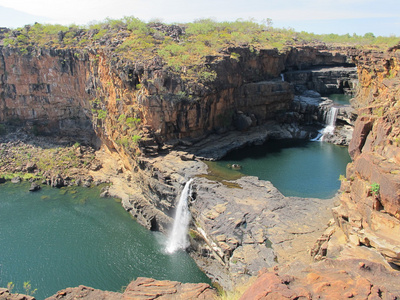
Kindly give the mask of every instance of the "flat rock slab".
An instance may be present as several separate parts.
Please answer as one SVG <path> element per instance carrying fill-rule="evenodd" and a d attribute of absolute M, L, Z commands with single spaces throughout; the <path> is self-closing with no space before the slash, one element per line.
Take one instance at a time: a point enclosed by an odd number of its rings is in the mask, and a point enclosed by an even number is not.
<path fill-rule="evenodd" d="M 288 263 L 296 259 L 306 262 L 311 262 L 311 257 L 308 253 L 316 239 L 321 235 L 332 216 L 330 210 L 333 205 L 333 199 L 326 200 L 283 196 L 270 182 L 259 180 L 255 177 L 243 177 L 233 182 L 238 186 L 236 188 L 203 178 L 195 178 L 193 186 L 196 197 L 190 208 L 199 233 L 207 240 L 210 250 L 227 268 L 231 278 L 225 281 L 218 275 L 215 279 L 223 286 L 229 289 L 229 284 L 240 283 L 250 276 L 257 275 L 261 269 L 271 267 L 278 263 Z"/>

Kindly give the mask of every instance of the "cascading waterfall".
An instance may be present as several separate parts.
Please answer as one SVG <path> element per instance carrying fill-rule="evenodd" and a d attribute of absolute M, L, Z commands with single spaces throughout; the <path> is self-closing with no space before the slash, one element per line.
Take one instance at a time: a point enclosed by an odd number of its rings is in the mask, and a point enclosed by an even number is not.
<path fill-rule="evenodd" d="M 180 249 L 186 249 L 189 245 L 187 234 L 189 225 L 190 217 L 190 213 L 188 207 L 188 198 L 191 194 L 191 184 L 194 179 L 190 179 L 185 185 L 183 190 L 180 196 L 176 209 L 174 222 L 172 231 L 170 236 L 167 242 L 166 253 L 173 253 Z"/>
<path fill-rule="evenodd" d="M 335 127 L 336 123 L 336 120 L 338 112 L 338 108 L 334 106 L 332 106 L 327 116 L 326 121 L 327 126 L 323 129 L 322 133 L 322 137 L 321 140 L 323 141 L 325 136 L 329 134 L 331 135 L 334 134 Z"/>
<path fill-rule="evenodd" d="M 338 107 L 332 106 L 327 114 L 325 122 L 326 123 L 326 127 L 320 131 L 317 137 L 311 140 L 314 141 L 324 141 L 324 138 L 328 135 L 333 135 L 334 133 L 336 122 L 337 116 L 339 109 Z"/>

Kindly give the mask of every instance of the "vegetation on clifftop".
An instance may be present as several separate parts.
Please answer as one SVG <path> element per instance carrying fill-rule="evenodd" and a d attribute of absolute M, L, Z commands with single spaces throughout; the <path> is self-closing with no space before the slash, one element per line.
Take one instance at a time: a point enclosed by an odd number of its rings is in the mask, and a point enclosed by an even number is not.
<path fill-rule="evenodd" d="M 386 37 L 375 37 L 372 33 L 368 33 L 363 36 L 352 34 L 340 35 L 336 34 L 320 35 L 304 32 L 297 32 L 293 29 L 274 28 L 270 19 L 260 23 L 250 20 L 239 20 L 232 22 L 217 22 L 210 19 L 202 19 L 190 23 L 169 25 L 156 22 L 146 23 L 134 17 L 127 17 L 117 20 L 111 19 L 85 26 L 79 26 L 45 25 L 37 23 L 13 30 L 3 31 L 0 45 L 18 47 L 23 55 L 27 53 L 31 47 L 75 48 L 79 49 L 96 48 L 110 48 L 121 57 L 132 60 L 146 61 L 157 56 L 161 57 L 166 65 L 173 71 L 196 77 L 202 81 L 211 81 L 216 77 L 204 67 L 207 56 L 222 56 L 227 48 L 242 47 L 249 47 L 255 51 L 264 48 L 276 48 L 280 50 L 291 46 L 314 43 L 326 43 L 330 45 L 365 47 L 386 48 L 399 43 L 400 37 L 396 36 Z M 237 60 L 241 58 L 232 53 L 231 58 Z"/>

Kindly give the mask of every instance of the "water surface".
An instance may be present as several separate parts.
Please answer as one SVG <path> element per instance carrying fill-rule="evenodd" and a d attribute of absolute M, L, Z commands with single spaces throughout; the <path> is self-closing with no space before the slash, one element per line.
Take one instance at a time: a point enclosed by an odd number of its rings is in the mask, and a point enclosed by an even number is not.
<path fill-rule="evenodd" d="M 210 282 L 208 278 L 200 271 L 192 259 L 184 251 L 169 255 L 165 253 L 165 237 L 161 234 L 148 231 L 133 220 L 130 214 L 123 209 L 121 204 L 110 198 L 100 198 L 98 189 L 75 188 L 59 189 L 44 187 L 41 191 L 33 193 L 28 192 L 29 185 L 24 184 L 18 185 L 9 183 L 0 185 L 0 286 L 5 288 L 10 281 L 15 283 L 15 291 L 23 292 L 23 281 L 30 281 L 32 288 L 38 288 L 34 296 L 38 299 L 43 299 L 64 288 L 85 285 L 104 290 L 119 291 L 132 280 L 138 277 L 150 277 L 161 280 L 165 279 L 186 282 Z"/>
<path fill-rule="evenodd" d="M 350 103 L 350 99 L 351 99 L 354 97 L 350 95 L 340 94 L 331 94 L 327 97 L 332 100 L 337 104 L 342 105 L 349 105 Z"/>
<path fill-rule="evenodd" d="M 235 151 L 229 154 L 223 159 L 217 162 L 217 169 L 222 173 L 221 168 L 227 172 L 236 174 L 241 173 L 247 175 L 257 176 L 259 179 L 271 181 L 285 196 L 291 196 L 329 198 L 335 195 L 340 186 L 339 178 L 340 174 L 345 174 L 346 165 L 351 161 L 346 147 L 320 142 L 313 142 L 301 140 L 271 140 L 260 146 L 246 147 Z M 228 169 L 231 164 L 238 164 L 242 167 L 240 171 L 235 171 Z"/>

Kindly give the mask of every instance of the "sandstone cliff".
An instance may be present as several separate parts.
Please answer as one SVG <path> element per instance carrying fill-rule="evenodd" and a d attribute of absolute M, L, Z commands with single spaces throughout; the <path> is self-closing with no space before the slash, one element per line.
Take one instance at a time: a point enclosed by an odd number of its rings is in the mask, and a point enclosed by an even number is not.
<path fill-rule="evenodd" d="M 400 99 L 399 86 L 400 82 L 399 71 L 400 54 L 398 48 L 393 48 L 386 53 L 364 52 L 354 58 L 357 62 L 360 84 L 358 93 L 355 103 L 359 108 L 358 115 L 352 140 L 349 147 L 349 151 L 353 161 L 347 168 L 346 178 L 342 182 L 342 189 L 341 206 L 333 210 L 336 220 L 352 243 L 364 245 L 375 248 L 391 263 L 400 265 L 400 213 L 399 140 L 399 114 L 398 103 Z"/>

